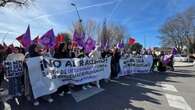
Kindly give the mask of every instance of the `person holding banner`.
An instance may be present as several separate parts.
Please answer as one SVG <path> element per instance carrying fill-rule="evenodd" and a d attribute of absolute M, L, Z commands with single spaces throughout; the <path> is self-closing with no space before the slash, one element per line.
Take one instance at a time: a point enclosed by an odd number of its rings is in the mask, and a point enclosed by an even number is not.
<path fill-rule="evenodd" d="M 151 68 L 150 71 L 153 72 L 155 68 L 156 67 L 157 67 L 158 60 L 158 56 L 156 54 L 154 50 L 152 53 L 153 61 L 153 63 Z"/>
<path fill-rule="evenodd" d="M 165 55 L 163 51 L 161 51 L 159 56 L 159 60 L 157 66 L 157 70 L 160 72 L 165 72 L 166 70 L 166 66 L 164 62 L 164 57 Z"/>
<path fill-rule="evenodd" d="M 84 52 L 84 48 L 82 47 L 80 47 L 80 51 L 77 58 L 84 58 L 82 59 L 90 58 L 85 54 L 88 54 Z M 91 83 L 89 83 L 81 85 L 83 90 L 86 90 L 88 88 L 86 87 L 91 88 L 93 87 L 89 84 Z"/>
<path fill-rule="evenodd" d="M 111 65 L 111 78 L 118 78 L 118 74 L 120 71 L 119 58 L 120 60 L 120 53 L 118 49 L 117 48 L 113 48 L 112 50 L 112 54 Z"/>
<path fill-rule="evenodd" d="M 67 50 L 69 54 L 69 58 L 75 58 L 76 56 L 74 50 L 73 52 L 73 48 L 72 45 L 69 41 L 67 45 Z"/>
<path fill-rule="evenodd" d="M 58 51 L 55 52 L 54 57 L 55 58 L 60 59 L 67 58 L 71 58 L 70 53 L 69 55 L 70 49 L 68 52 L 68 46 L 69 48 L 68 44 L 62 43 L 61 43 L 59 47 Z M 68 85 L 64 85 L 60 87 L 60 89 L 59 87 L 57 92 L 59 96 L 64 96 L 65 93 L 71 94 L 71 93 L 70 89 Z"/>
<path fill-rule="evenodd" d="M 98 46 L 97 44 L 95 50 L 91 51 L 89 55 L 89 57 L 96 59 L 97 59 L 101 58 L 101 53 L 99 44 Z M 99 80 L 97 82 L 96 80 L 96 85 L 99 89 L 100 87 Z"/>
<path fill-rule="evenodd" d="M 14 47 L 16 48 L 12 48 L 11 52 L 12 53 L 8 55 L 5 62 L 4 63 L 6 73 L 6 77 L 8 80 L 8 84 L 9 94 L 11 98 L 17 97 L 22 95 L 22 82 L 23 68 L 23 64 L 24 58 L 25 58 L 23 54 L 19 53 L 20 48 L 18 47 Z"/>
<path fill-rule="evenodd" d="M 34 57 L 38 57 L 41 56 L 41 46 L 40 46 L 37 44 L 32 44 L 31 46 L 30 44 L 29 51 L 29 56 L 30 58 Z M 35 106 L 38 106 L 39 104 L 39 103 L 38 99 L 34 99 L 33 97 L 32 90 L 32 86 L 30 91 L 31 91 L 31 95 L 30 93 L 31 96 L 30 96 L 33 102 L 34 107 Z M 42 98 L 46 100 L 50 103 L 54 102 L 53 101 L 53 99 L 49 96 L 43 96 Z M 29 86 L 31 86 L 30 84 L 30 80 L 28 76 L 27 75 L 27 79 L 29 83 Z M 29 98 L 28 99 L 29 101 Z"/>

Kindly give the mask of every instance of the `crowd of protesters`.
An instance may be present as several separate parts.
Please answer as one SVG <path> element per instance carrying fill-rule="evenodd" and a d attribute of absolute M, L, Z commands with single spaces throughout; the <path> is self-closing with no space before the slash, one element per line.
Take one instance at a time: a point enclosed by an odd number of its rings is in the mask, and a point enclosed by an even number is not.
<path fill-rule="evenodd" d="M 85 58 L 87 57 L 96 59 L 101 58 L 111 57 L 111 74 L 110 78 L 117 78 L 120 71 L 120 68 L 119 61 L 121 57 L 126 57 L 130 55 L 130 54 L 121 49 L 114 47 L 110 49 L 103 49 L 99 46 L 97 45 L 90 53 L 86 53 L 82 47 L 73 47 L 71 43 L 61 43 L 58 48 L 52 49 L 43 49 L 41 45 L 35 44 L 30 45 L 28 49 L 25 49 L 21 47 L 7 46 L 0 45 L 0 86 L 1 86 L 4 79 L 12 83 L 8 83 L 9 94 L 11 98 L 17 97 L 22 95 L 26 96 L 27 100 L 32 101 L 33 105 L 35 106 L 39 105 L 39 101 L 40 99 L 45 100 L 51 103 L 54 101 L 51 95 L 44 96 L 37 99 L 33 99 L 32 89 L 28 73 L 28 68 L 26 63 L 24 62 L 29 58 L 41 56 L 47 56 L 59 59 L 68 58 Z M 6 71 L 3 65 L 3 62 L 7 60 L 9 61 L 12 60 L 19 60 L 23 61 L 23 72 L 19 77 L 9 78 L 6 77 L 6 73 L 9 71 Z M 174 70 L 173 65 L 173 55 L 168 59 L 168 63 L 164 63 L 163 58 L 164 60 L 164 55 L 165 56 L 163 52 L 158 56 L 153 52 L 152 51 L 148 52 L 144 51 L 144 52 L 138 54 L 149 54 L 153 56 L 153 64 L 151 70 L 153 72 L 156 66 L 159 71 L 165 71 L 166 65 L 169 65 L 173 71 Z M 67 93 L 72 93 L 70 92 L 76 88 L 78 88 L 85 89 L 93 87 L 91 86 L 96 86 L 100 89 L 100 85 L 99 81 L 95 81 L 97 82 L 94 82 L 78 86 L 70 85 L 66 85 L 62 86 L 58 89 L 56 93 L 60 96 L 62 96 Z"/>

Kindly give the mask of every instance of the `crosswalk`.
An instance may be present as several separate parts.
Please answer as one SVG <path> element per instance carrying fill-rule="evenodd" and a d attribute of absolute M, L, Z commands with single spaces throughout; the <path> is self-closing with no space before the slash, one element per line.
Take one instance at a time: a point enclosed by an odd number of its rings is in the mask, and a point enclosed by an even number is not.
<path fill-rule="evenodd" d="M 174 95 L 177 94 L 179 92 L 176 88 L 175 86 L 167 84 L 162 84 L 162 89 L 166 91 L 172 92 L 172 94 L 166 93 L 165 92 L 165 96 L 168 102 L 169 106 L 175 108 L 183 110 L 192 110 L 192 109 L 189 104 L 188 104 L 184 98 L 184 97 L 178 95 Z"/>
<path fill-rule="evenodd" d="M 160 85 L 160 87 L 163 91 L 163 93 L 170 107 L 181 110 L 192 110 L 192 109 L 185 99 L 184 98 L 184 97 L 179 95 L 178 96 L 179 92 L 175 86 L 173 85 L 168 84 L 164 83 L 159 83 L 155 85 Z M 137 80 L 148 83 L 156 83 L 148 80 L 147 80 L 139 78 L 130 78 L 136 80 Z"/>

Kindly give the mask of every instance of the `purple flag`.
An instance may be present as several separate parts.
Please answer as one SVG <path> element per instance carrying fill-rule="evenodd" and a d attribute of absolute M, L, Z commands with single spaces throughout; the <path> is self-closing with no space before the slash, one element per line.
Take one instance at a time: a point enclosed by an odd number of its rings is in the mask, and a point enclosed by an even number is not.
<path fill-rule="evenodd" d="M 30 26 L 28 24 L 28 27 L 26 31 L 22 36 L 21 42 L 22 42 L 23 47 L 27 48 L 28 47 L 31 45 L 31 39 Z"/>
<path fill-rule="evenodd" d="M 56 43 L 56 41 L 53 29 L 52 29 L 47 32 L 40 38 L 39 43 L 47 48 L 51 48 L 55 47 Z"/>
<path fill-rule="evenodd" d="M 117 48 L 122 49 L 120 48 L 124 48 L 124 43 L 123 42 L 119 42 L 118 44 L 117 42 Z"/>
<path fill-rule="evenodd" d="M 166 64 L 170 63 L 172 55 L 164 55 L 163 62 L 165 64 Z"/>
<path fill-rule="evenodd" d="M 84 47 L 85 47 L 84 38 L 85 40 L 85 34 L 83 33 L 80 35 L 78 35 L 80 34 L 75 31 L 73 35 L 73 41 L 75 41 L 79 46 Z"/>
<path fill-rule="evenodd" d="M 109 42 L 107 41 L 101 41 L 100 44 L 100 48 L 103 49 L 108 49 L 109 47 Z"/>
<path fill-rule="evenodd" d="M 172 54 L 175 55 L 177 54 L 177 49 L 175 48 L 172 49 Z"/>
<path fill-rule="evenodd" d="M 94 40 L 90 37 L 88 37 L 87 41 L 86 39 L 85 47 L 85 51 L 86 53 L 90 53 L 95 47 L 96 41 Z"/>

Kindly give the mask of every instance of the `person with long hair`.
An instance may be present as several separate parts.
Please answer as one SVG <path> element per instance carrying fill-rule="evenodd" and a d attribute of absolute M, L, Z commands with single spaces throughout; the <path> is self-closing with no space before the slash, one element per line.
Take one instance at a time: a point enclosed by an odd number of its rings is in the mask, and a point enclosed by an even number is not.
<path fill-rule="evenodd" d="M 97 59 L 101 58 L 101 53 L 100 49 L 101 49 L 99 45 L 96 45 L 96 48 L 92 51 L 89 53 L 89 57 L 92 58 Z M 100 84 L 98 79 L 96 82 L 96 86 L 99 88 L 100 88 Z"/>
<path fill-rule="evenodd" d="M 70 52 L 68 48 L 68 44 L 62 43 L 61 43 L 59 47 L 58 51 L 55 52 L 54 57 L 54 58 L 61 59 L 66 58 L 70 58 L 71 57 L 69 53 Z M 65 93 L 71 94 L 71 92 L 69 86 L 70 85 L 64 85 L 60 87 L 59 87 L 57 91 L 57 94 L 60 96 L 64 96 Z"/>
<path fill-rule="evenodd" d="M 23 70 L 23 65 L 22 65 L 25 58 L 23 54 L 19 53 L 20 49 L 19 47 L 12 47 L 10 51 L 10 55 L 9 53 L 6 59 L 5 63 L 8 62 L 18 61 L 21 62 L 17 64 L 17 72 L 13 67 L 12 70 L 9 70 L 10 66 L 9 68 L 9 65 L 6 64 L 5 69 L 6 73 L 6 77 L 8 80 L 8 87 L 9 95 L 11 99 L 14 98 L 15 98 L 22 95 L 22 82 L 21 78 L 22 80 Z M 13 71 L 14 69 L 14 73 Z"/>
<path fill-rule="evenodd" d="M 25 91 L 29 93 L 26 93 L 27 96 L 28 94 L 27 98 L 28 100 L 32 100 L 33 101 L 33 105 L 36 106 L 40 105 L 39 104 L 39 97 L 38 99 L 34 99 L 33 96 L 32 91 L 32 87 L 30 83 L 29 74 L 28 76 L 28 71 L 26 68 L 26 73 L 25 80 L 26 86 Z M 41 51 L 41 46 L 40 46 L 37 44 L 32 44 L 31 46 L 30 44 L 29 51 L 29 56 L 28 54 L 29 58 L 42 56 L 41 52 L 42 50 Z M 47 96 L 43 96 L 42 99 L 44 99 L 48 101 L 50 103 L 54 102 L 53 101 L 53 100 L 50 95 L 45 95 Z"/>

